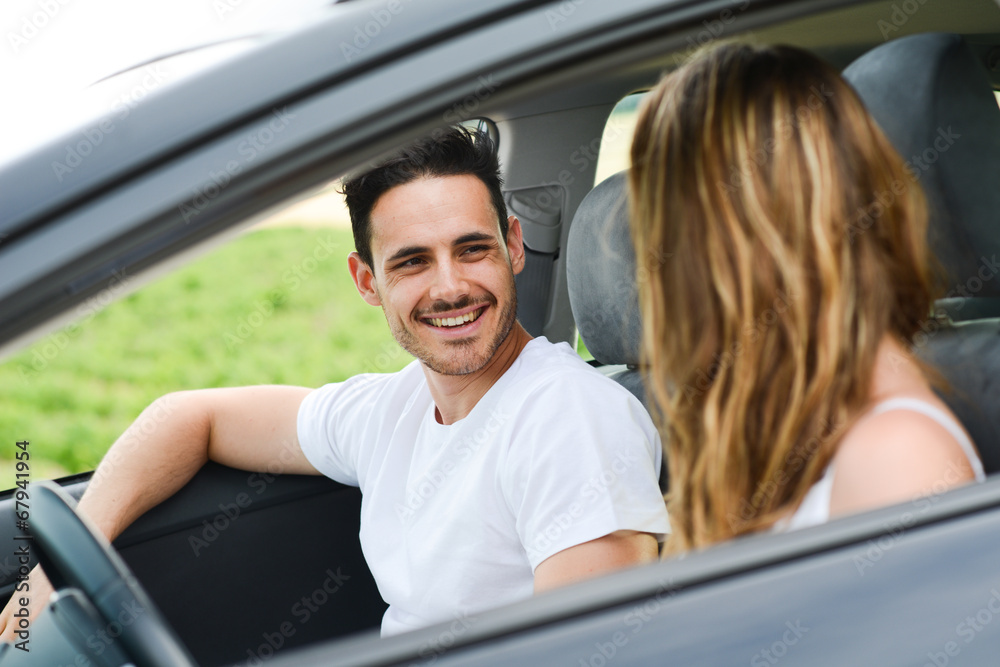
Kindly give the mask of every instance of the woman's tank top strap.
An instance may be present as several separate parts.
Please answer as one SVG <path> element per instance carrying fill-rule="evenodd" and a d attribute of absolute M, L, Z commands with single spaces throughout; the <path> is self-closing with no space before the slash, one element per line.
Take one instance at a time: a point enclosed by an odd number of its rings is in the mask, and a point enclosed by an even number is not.
<path fill-rule="evenodd" d="M 927 401 L 910 397 L 898 397 L 888 399 L 877 404 L 866 414 L 875 415 L 894 410 L 906 410 L 919 413 L 932 419 L 942 426 L 961 446 L 968 459 L 976 480 L 981 483 L 985 478 L 984 468 L 971 441 L 957 421 L 944 411 Z M 794 514 L 777 522 L 774 527 L 775 532 L 799 529 L 824 523 L 829 520 L 830 507 L 835 466 L 831 463 L 820 480 L 812 486 Z"/>
<path fill-rule="evenodd" d="M 977 481 L 985 481 L 985 473 L 980 459 L 971 441 L 957 421 L 947 413 L 938 407 L 926 401 L 910 397 L 898 397 L 888 399 L 879 403 L 870 410 L 869 415 L 875 415 L 894 410 L 907 410 L 925 415 L 940 424 L 961 446 L 968 459 Z"/>

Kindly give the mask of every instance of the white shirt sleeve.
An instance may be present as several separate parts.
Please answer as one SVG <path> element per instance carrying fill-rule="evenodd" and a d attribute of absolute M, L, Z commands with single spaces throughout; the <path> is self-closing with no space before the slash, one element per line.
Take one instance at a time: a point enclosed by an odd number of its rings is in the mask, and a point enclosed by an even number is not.
<path fill-rule="evenodd" d="M 378 404 L 370 395 L 380 383 L 381 375 L 369 374 L 355 376 L 343 382 L 325 385 L 307 395 L 299 409 L 297 419 L 297 433 L 301 449 L 311 464 L 323 474 L 343 484 L 359 486 L 359 458 L 365 442 L 371 440 L 366 429 Z"/>
<path fill-rule="evenodd" d="M 516 528 L 533 569 L 545 559 L 565 549 L 624 529 L 655 534 L 660 541 L 669 530 L 665 504 L 657 483 L 662 454 L 658 434 L 645 409 L 628 391 L 598 373 L 577 372 L 572 380 L 544 384 L 525 398 L 503 470 L 502 484 L 516 522 Z"/>

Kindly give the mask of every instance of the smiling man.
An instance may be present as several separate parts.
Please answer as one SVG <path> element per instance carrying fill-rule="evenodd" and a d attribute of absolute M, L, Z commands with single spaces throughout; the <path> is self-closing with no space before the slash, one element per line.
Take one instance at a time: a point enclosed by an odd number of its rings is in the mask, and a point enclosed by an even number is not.
<path fill-rule="evenodd" d="M 181 488 L 208 459 L 246 470 L 273 471 L 278 460 L 284 472 L 324 475 L 362 489 L 361 544 L 388 609 L 382 623 L 387 635 L 473 614 L 606 571 L 656 559 L 657 541 L 669 528 L 657 483 L 661 449 L 652 421 L 631 394 L 584 363 L 569 346 L 531 337 L 517 322 L 514 277 L 525 265 L 519 220 L 505 215 L 497 157 L 487 137 L 454 128 L 441 137 L 417 142 L 382 165 L 344 184 L 357 246 L 347 261 L 361 298 L 382 309 L 395 339 L 417 359 L 398 373 L 362 375 L 317 389 L 276 386 L 212 389 L 171 394 L 155 402 L 130 429 L 142 431 L 141 447 L 127 431 L 108 451 L 79 506 L 111 540 L 144 512 Z M 10 606 L 0 616 L 5 638 L 13 636 Z M 38 592 L 42 577 L 35 573 L 32 589 Z"/>

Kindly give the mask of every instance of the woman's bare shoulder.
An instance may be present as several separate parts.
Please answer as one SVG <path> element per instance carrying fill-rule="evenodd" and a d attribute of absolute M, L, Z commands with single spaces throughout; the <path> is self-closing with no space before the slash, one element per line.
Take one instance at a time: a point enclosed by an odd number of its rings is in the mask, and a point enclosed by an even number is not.
<path fill-rule="evenodd" d="M 974 479 L 974 473 L 963 447 L 945 425 L 930 415 L 906 407 L 907 400 L 892 409 L 862 416 L 842 440 L 834 457 L 835 475 L 831 499 L 831 515 L 843 514 L 906 501 L 921 496 L 936 494 Z M 891 398 L 916 399 L 939 410 L 961 427 L 946 405 L 930 392 L 924 396 L 922 392 L 914 396 L 899 396 Z"/>

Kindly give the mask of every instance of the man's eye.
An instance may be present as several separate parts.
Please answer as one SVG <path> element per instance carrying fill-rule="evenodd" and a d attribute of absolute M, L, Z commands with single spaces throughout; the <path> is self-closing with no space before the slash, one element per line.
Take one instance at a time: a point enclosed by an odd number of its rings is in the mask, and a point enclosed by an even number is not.
<path fill-rule="evenodd" d="M 413 257 L 398 264 L 396 268 L 407 268 L 419 265 L 423 260 L 418 257 Z"/>
<path fill-rule="evenodd" d="M 489 246 L 483 245 L 475 245 L 469 247 L 465 249 L 465 254 L 475 254 L 489 251 Z"/>

